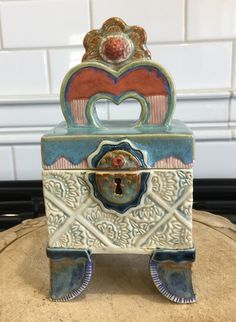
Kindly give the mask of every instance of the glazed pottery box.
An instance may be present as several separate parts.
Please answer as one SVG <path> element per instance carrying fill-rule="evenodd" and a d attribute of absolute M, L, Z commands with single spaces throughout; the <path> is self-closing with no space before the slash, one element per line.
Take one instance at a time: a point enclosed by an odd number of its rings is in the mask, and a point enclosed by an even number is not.
<path fill-rule="evenodd" d="M 47 250 L 51 271 L 51 299 L 59 301 L 66 301 L 79 296 L 89 283 L 92 275 L 93 254 L 137 254 L 150 256 L 150 274 L 158 290 L 171 301 L 182 303 L 191 303 L 195 301 L 191 277 L 191 265 L 194 260 L 195 252 L 192 237 L 192 170 L 194 141 L 192 132 L 180 121 L 172 119 L 175 106 L 175 91 L 173 81 L 165 69 L 151 60 L 150 52 L 146 48 L 146 34 L 141 27 L 126 25 L 120 18 L 111 18 L 104 23 L 101 29 L 89 31 L 84 40 L 85 53 L 82 62 L 67 73 L 62 83 L 60 101 L 65 121 L 42 137 L 43 187 L 49 236 Z M 96 110 L 96 101 L 106 99 L 116 104 L 119 111 L 119 104 L 131 99 L 141 106 L 140 118 L 132 124 L 126 121 L 105 123 L 99 119 Z M 129 104 L 126 104 L 128 114 Z"/>

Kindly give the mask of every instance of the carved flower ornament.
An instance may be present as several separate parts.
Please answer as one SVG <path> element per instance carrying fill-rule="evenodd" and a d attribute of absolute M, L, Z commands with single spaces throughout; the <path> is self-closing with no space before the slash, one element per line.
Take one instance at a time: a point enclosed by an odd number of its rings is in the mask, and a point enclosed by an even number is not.
<path fill-rule="evenodd" d="M 124 21 L 119 18 L 109 18 L 103 25 L 101 29 L 91 31 L 85 36 L 84 41 L 84 46 L 86 51 L 84 55 L 82 60 L 83 62 L 92 61 L 98 61 L 103 62 L 117 68 L 119 68 L 128 61 L 147 59 L 151 58 L 150 52 L 146 49 L 146 34 L 143 28 L 136 26 L 128 26 Z"/>

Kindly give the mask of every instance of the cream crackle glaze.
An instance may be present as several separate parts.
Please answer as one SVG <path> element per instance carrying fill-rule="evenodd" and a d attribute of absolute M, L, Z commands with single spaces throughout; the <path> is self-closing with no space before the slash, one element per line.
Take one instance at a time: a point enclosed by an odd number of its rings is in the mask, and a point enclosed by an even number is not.
<path fill-rule="evenodd" d="M 120 18 L 111 18 L 104 23 L 101 29 L 91 31 L 85 36 L 84 43 L 86 51 L 83 57 L 83 62 L 67 73 L 61 87 L 61 106 L 65 121 L 42 137 L 43 182 L 47 221 L 49 234 L 47 254 L 50 259 L 51 275 L 51 298 L 56 301 L 67 301 L 79 296 L 87 286 L 92 276 L 93 254 L 105 253 L 150 254 L 150 273 L 154 283 L 159 291 L 170 300 L 180 303 L 193 303 L 195 299 L 191 276 L 191 265 L 195 258 L 195 252 L 192 236 L 192 169 L 194 158 L 194 140 L 192 132 L 181 121 L 173 120 L 175 104 L 175 91 L 172 78 L 164 68 L 151 60 L 151 56 L 146 47 L 146 34 L 142 27 L 126 25 Z M 96 102 L 101 99 L 107 99 L 118 106 L 127 100 L 133 99 L 141 106 L 140 118 L 132 123 L 124 121 L 107 123 L 100 120 L 96 111 Z"/>
<path fill-rule="evenodd" d="M 152 253 L 155 248 L 181 249 L 193 247 L 191 234 L 192 224 L 191 214 L 192 198 L 192 173 L 188 170 L 151 170 L 150 177 L 150 188 L 144 197 L 141 205 L 129 210 L 123 215 L 119 215 L 106 209 L 98 199 L 94 197 L 88 177 L 89 171 L 83 171 L 67 170 L 62 173 L 57 171 L 48 171 L 44 173 L 44 188 L 49 234 L 49 247 L 76 248 L 92 248 L 96 253 L 109 252 L 123 252 Z"/>

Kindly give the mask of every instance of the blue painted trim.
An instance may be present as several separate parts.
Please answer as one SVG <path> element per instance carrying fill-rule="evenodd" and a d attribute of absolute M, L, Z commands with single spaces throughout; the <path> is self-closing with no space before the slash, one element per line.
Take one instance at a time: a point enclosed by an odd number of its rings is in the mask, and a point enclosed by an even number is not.
<path fill-rule="evenodd" d="M 147 152 L 148 160 L 148 166 L 151 167 L 158 161 L 172 156 L 180 159 L 183 163 L 188 164 L 193 162 L 193 139 L 191 136 L 187 137 L 181 137 L 165 138 L 164 136 L 160 138 L 152 138 L 139 135 L 141 137 L 133 139 L 131 136 L 118 137 L 117 139 L 113 139 L 114 142 L 128 139 L 139 149 Z M 90 154 L 96 150 L 99 144 L 105 140 L 111 140 L 111 136 L 104 136 L 93 138 L 88 136 L 81 138 L 79 135 L 72 138 L 64 139 L 60 141 L 55 137 L 55 141 L 52 137 L 50 140 L 43 140 L 41 145 L 42 149 L 42 154 L 43 164 L 47 166 L 52 165 L 55 161 L 61 157 L 64 157 L 75 165 L 86 159 Z"/>

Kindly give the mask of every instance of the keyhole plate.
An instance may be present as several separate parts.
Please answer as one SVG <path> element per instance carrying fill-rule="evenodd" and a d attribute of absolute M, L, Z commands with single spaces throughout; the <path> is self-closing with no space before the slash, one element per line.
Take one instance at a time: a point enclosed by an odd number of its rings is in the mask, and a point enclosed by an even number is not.
<path fill-rule="evenodd" d="M 95 166 L 97 171 L 89 175 L 89 179 L 93 187 L 93 191 L 96 198 L 99 199 L 105 208 L 110 209 L 123 214 L 129 209 L 139 205 L 142 197 L 147 189 L 147 183 L 149 174 L 140 169 L 146 166 L 144 162 L 143 153 L 131 145 L 128 140 L 119 142 L 116 144 L 109 144 L 106 142 L 93 155 L 91 164 Z"/>
<path fill-rule="evenodd" d="M 105 200 L 106 199 L 109 203 L 114 203 L 119 205 L 123 205 L 132 202 L 140 191 L 141 178 L 139 172 L 132 172 L 109 173 L 108 172 L 104 173 L 96 173 L 96 183 L 99 191 Z"/>
<path fill-rule="evenodd" d="M 116 186 L 115 189 L 115 193 L 119 195 L 122 195 L 122 182 L 120 178 L 115 178 L 115 182 Z"/>

